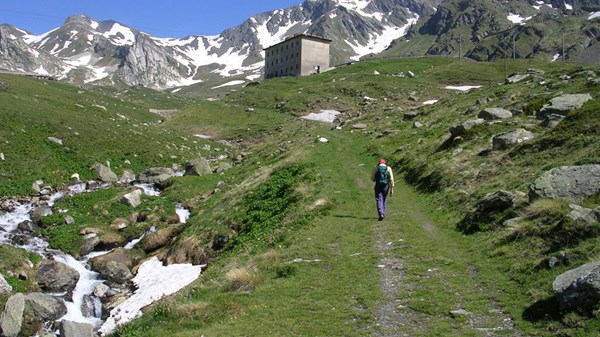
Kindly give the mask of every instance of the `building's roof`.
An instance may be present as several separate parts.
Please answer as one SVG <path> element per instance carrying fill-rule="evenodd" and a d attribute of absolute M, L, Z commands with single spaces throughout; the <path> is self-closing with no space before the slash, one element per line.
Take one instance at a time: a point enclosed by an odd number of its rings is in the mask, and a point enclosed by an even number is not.
<path fill-rule="evenodd" d="M 332 41 L 333 40 L 329 39 L 323 37 L 305 33 L 297 33 L 295 34 L 287 37 L 282 41 L 274 45 L 265 48 L 262 50 L 266 50 L 277 46 L 290 40 L 298 38 L 307 38 L 315 40 L 318 40 L 324 43 L 331 43 Z"/>

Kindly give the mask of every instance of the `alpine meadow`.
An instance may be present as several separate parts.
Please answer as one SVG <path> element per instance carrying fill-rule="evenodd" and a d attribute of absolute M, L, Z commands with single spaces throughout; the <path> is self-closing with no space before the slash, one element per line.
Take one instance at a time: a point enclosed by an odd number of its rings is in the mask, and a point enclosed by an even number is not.
<path fill-rule="evenodd" d="M 215 37 L 193 36 L 180 39 L 160 39 L 111 20 L 97 21 L 85 15 L 68 18 L 63 26 L 38 37 L 6 23 L 0 26 L 0 335 L 4 337 L 315 336 L 596 336 L 600 330 L 600 60 L 600 1 L 308 0 L 291 8 L 259 14 Z M 309 65 L 310 75 L 287 76 L 269 63 L 273 55 L 283 64 L 286 41 L 297 41 L 304 53 L 328 46 L 329 65 Z M 382 157 L 393 170 L 396 189 L 387 198 L 387 215 L 379 220 L 371 174 Z M 310 57 L 298 59 L 301 70 Z"/>

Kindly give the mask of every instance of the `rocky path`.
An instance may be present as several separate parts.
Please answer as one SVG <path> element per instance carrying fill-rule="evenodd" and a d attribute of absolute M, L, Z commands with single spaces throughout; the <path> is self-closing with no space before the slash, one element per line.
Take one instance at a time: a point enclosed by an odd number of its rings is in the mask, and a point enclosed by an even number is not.
<path fill-rule="evenodd" d="M 438 228 L 435 224 L 416 202 L 415 195 L 408 187 L 398 185 L 396 194 L 389 199 L 390 215 L 382 222 L 373 221 L 372 229 L 375 240 L 375 250 L 380 256 L 380 281 L 383 300 L 378 306 L 375 313 L 376 321 L 372 334 L 379 337 L 392 336 L 522 336 L 515 328 L 512 318 L 502 310 L 495 300 L 498 290 L 486 284 L 479 275 L 478 267 L 470 263 L 470 252 L 460 244 L 460 235 Z"/>

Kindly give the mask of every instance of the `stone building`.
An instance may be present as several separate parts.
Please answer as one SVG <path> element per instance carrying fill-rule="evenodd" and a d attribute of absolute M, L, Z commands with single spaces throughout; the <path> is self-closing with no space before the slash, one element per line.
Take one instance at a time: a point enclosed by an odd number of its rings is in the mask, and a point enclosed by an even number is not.
<path fill-rule="evenodd" d="M 264 79 L 285 76 L 305 76 L 329 69 L 330 57 L 329 53 L 331 40 L 320 37 L 307 34 L 295 34 L 281 42 L 265 49 L 265 58 Z"/>

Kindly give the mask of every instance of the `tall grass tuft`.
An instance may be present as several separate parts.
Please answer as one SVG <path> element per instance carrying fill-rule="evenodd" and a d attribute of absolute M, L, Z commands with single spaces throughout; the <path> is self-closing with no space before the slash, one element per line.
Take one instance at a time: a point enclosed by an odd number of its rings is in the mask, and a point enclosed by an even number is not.
<path fill-rule="evenodd" d="M 259 282 L 258 272 L 255 266 L 249 266 L 243 267 L 235 268 L 229 271 L 224 275 L 228 283 L 227 290 L 234 292 L 249 292 L 255 289 Z"/>

